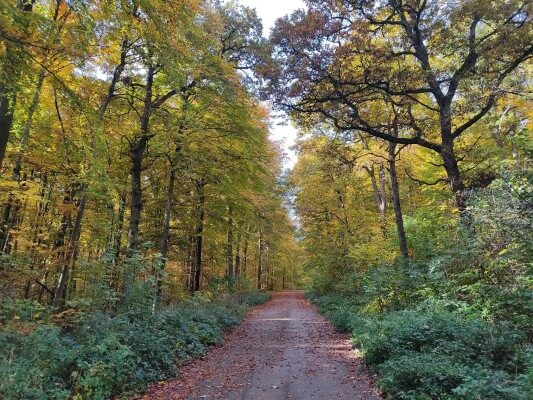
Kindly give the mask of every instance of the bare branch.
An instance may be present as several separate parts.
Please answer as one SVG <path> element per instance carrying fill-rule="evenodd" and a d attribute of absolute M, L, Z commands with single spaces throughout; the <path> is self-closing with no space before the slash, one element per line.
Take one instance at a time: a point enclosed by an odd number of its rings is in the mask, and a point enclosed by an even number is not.
<path fill-rule="evenodd" d="M 412 180 L 420 185 L 434 186 L 440 183 L 446 183 L 449 181 L 448 180 L 444 178 L 440 178 L 433 182 L 429 182 L 415 178 L 412 176 L 406 168 L 404 168 L 406 175 Z"/>

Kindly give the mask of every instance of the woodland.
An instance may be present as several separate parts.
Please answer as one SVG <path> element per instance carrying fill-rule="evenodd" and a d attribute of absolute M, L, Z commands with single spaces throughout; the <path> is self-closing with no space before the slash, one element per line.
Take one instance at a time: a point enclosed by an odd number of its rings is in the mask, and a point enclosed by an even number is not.
<path fill-rule="evenodd" d="M 305 0 L 306 8 L 280 18 L 271 32 L 264 32 L 256 11 L 235 1 L 195 0 L 0 0 L 0 399 L 95 399 L 126 398 L 145 391 L 149 384 L 176 376 L 177 366 L 206 353 L 252 307 L 268 300 L 269 292 L 301 287 L 337 329 L 349 333 L 385 399 L 524 399 L 533 397 L 533 277 L 533 196 L 531 96 L 533 41 L 532 2 L 517 0 Z M 270 138 L 271 116 L 281 112 L 299 131 L 294 169 L 285 168 L 282 147 Z"/>

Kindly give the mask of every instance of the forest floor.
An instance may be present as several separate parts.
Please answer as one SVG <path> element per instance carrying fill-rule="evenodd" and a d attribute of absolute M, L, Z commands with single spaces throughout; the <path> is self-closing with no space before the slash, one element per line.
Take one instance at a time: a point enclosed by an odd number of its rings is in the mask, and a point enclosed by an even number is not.
<path fill-rule="evenodd" d="M 143 399 L 167 400 L 190 399 L 261 400 L 302 399 L 325 400 L 338 399 L 363 400 L 380 399 L 378 392 L 373 386 L 363 361 L 352 349 L 348 336 L 337 332 L 317 311 L 315 307 L 306 301 L 302 291 L 287 291 L 274 293 L 271 300 L 249 312 L 242 324 L 230 332 L 225 338 L 224 345 L 213 348 L 205 357 L 184 365 L 181 369 L 178 380 L 153 384 Z"/>

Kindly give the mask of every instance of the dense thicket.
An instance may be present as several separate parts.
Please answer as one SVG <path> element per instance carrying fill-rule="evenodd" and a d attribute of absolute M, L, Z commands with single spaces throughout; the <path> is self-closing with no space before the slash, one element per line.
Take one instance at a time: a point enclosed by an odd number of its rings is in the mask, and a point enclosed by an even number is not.
<path fill-rule="evenodd" d="M 378 375 L 378 382 L 388 399 L 522 399 L 532 396 L 531 313 L 533 238 L 533 180 L 529 91 L 532 53 L 531 3 L 519 1 L 307 1 L 308 9 L 280 19 L 271 37 L 274 63 L 266 66 L 267 92 L 276 99 L 278 106 L 291 114 L 303 133 L 298 145 L 299 158 L 291 178 L 312 297 L 339 328 L 353 333 L 354 341 Z"/>

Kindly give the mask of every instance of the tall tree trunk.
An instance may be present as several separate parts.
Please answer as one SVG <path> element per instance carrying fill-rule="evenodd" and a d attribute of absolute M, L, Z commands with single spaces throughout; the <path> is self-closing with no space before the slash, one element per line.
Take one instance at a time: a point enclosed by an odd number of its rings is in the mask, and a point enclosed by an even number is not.
<path fill-rule="evenodd" d="M 15 196 L 9 192 L 7 201 L 5 204 L 0 223 L 0 253 L 3 249 L 8 240 L 10 222 L 12 214 L 12 210 L 15 200 Z"/>
<path fill-rule="evenodd" d="M 262 232 L 263 231 L 259 230 L 259 235 L 258 252 L 259 254 L 258 259 L 257 280 L 257 287 L 260 291 L 263 287 L 263 252 L 264 246 Z"/>
<path fill-rule="evenodd" d="M 244 242 L 243 249 L 242 269 L 241 274 L 245 276 L 246 277 L 247 270 L 248 256 L 248 238 L 246 238 Z"/>
<path fill-rule="evenodd" d="M 5 155 L 9 138 L 10 133 L 13 121 L 13 114 L 15 102 L 15 95 L 10 93 L 6 86 L 0 83 L 0 167 L 1 169 Z"/>
<path fill-rule="evenodd" d="M 34 114 L 37 108 L 45 76 L 44 69 L 39 75 L 32 102 L 29 108 L 27 118 L 23 128 L 19 151 L 18 153 L 13 172 L 13 180 L 19 181 L 20 177 L 20 171 L 25 150 L 31 130 Z M 1 245 L 0 250 L 6 252 L 7 248 L 5 248 L 7 244 L 11 229 L 16 226 L 15 216 L 16 218 L 16 212 L 12 212 L 13 217 L 9 224 L 3 224 L 2 226 L 6 228 L 5 235 L 5 244 L 0 237 L 0 243 Z"/>
<path fill-rule="evenodd" d="M 388 150 L 389 160 L 389 171 L 391 182 L 391 191 L 396 224 L 400 250 L 401 255 L 407 260 L 409 257 L 408 248 L 404 226 L 403 216 L 401 208 L 401 202 L 396 166 L 396 144 L 391 142 L 390 141 Z"/>
<path fill-rule="evenodd" d="M 82 185 L 82 193 L 79 200 L 75 219 L 70 236 L 67 250 L 63 259 L 63 265 L 59 281 L 55 293 L 54 305 L 57 307 L 62 307 L 65 303 L 70 275 L 73 271 L 74 266 L 77 260 L 78 253 L 78 245 L 80 237 L 81 237 L 82 223 L 87 203 L 87 197 L 85 192 L 85 185 Z"/>
<path fill-rule="evenodd" d="M 459 211 L 463 214 L 466 209 L 466 199 L 465 187 L 460 170 L 459 169 L 457 159 L 454 150 L 454 145 L 452 141 L 448 143 L 443 143 L 441 153 L 444 167 L 447 173 L 447 176 L 450 187 L 455 197 L 455 204 Z"/>
<path fill-rule="evenodd" d="M 346 233 L 351 237 L 352 233 L 348 216 L 348 212 L 342 191 L 338 188 L 334 191 L 336 191 L 337 197 L 343 213 L 342 216 L 342 221 L 346 229 Z"/>
<path fill-rule="evenodd" d="M 74 225 L 71 233 L 67 255 L 65 258 L 59 281 L 55 293 L 55 297 L 54 301 L 56 306 L 63 306 L 66 298 L 68 286 L 69 278 L 73 274 L 79 253 L 79 240 L 81 236 L 83 220 L 88 201 L 88 195 L 87 190 L 88 186 L 85 182 L 81 188 L 82 192 L 78 206 Z M 116 67 L 111 81 L 108 88 L 108 93 L 99 107 L 97 124 L 99 128 L 108 106 L 115 95 L 115 88 L 125 67 L 128 42 L 126 39 L 122 44 L 120 63 Z M 113 260 L 116 260 L 120 254 L 120 246 L 125 208 L 125 199 L 119 209 L 119 221 L 118 238 L 115 239 L 115 250 L 118 246 L 118 253 Z M 37 106 L 45 75 L 43 70 L 40 75 L 38 84 L 30 111 L 35 104 L 35 108 L 31 114 L 32 116 Z M 14 172 L 14 177 L 20 175 L 20 167 L 22 160 L 24 148 L 21 141 L 21 149 Z M 96 145 L 95 130 L 97 128 L 91 127 L 91 143 L 93 160 L 96 155 Z M 62 127 L 62 119 L 56 96 L 56 109 L 57 115 Z M 31 129 L 31 120 L 29 114 L 28 119 L 29 123 L 24 128 L 28 127 L 26 142 Z M 54 19 L 57 19 L 60 1 L 58 2 Z M 88 169 L 91 170 L 93 165 L 93 161 L 89 161 Z"/>
<path fill-rule="evenodd" d="M 48 267 L 45 267 L 45 270 L 41 279 L 36 281 L 40 288 L 37 299 L 39 303 L 43 302 L 43 297 L 46 291 L 49 295 L 49 299 L 53 299 L 55 295 L 53 290 L 50 290 L 47 285 L 47 279 L 49 274 L 49 270 Z"/>
<path fill-rule="evenodd" d="M 57 260 L 60 266 L 60 274 L 57 283 L 53 292 L 52 301 L 55 306 L 60 306 L 66 292 L 66 282 L 68 282 L 68 266 L 67 261 L 68 255 L 68 251 L 70 244 L 67 236 L 72 226 L 72 216 L 70 211 L 66 211 L 62 217 L 59 229 L 54 242 L 53 249 L 57 251 Z M 72 204 L 73 191 L 72 189 L 64 196 L 63 205 L 68 206 Z M 57 290 L 60 286 L 62 289 L 62 293 L 58 295 Z"/>
<path fill-rule="evenodd" d="M 19 199 L 14 198 L 11 204 L 10 210 L 10 214 L 8 216 L 7 222 L 3 228 L 3 231 L 5 231 L 5 235 L 2 241 L 0 251 L 6 254 L 10 254 L 12 246 L 11 239 L 11 232 L 16 224 L 19 218 L 21 203 Z"/>
<path fill-rule="evenodd" d="M 143 204 L 142 195 L 142 162 L 147 141 L 141 140 L 131 156 L 131 168 L 130 172 L 131 180 L 130 205 L 130 216 L 128 234 L 128 241 L 124 274 L 123 285 L 123 292 L 125 299 L 129 296 L 133 287 L 135 279 L 135 273 L 134 258 L 139 247 L 139 229 L 141 220 L 141 216 Z"/>
<path fill-rule="evenodd" d="M 175 171 L 172 165 L 171 165 L 167 190 L 166 204 L 163 224 L 161 236 L 160 251 L 160 258 L 158 267 L 156 271 L 156 290 L 154 302 L 154 309 L 158 308 L 161 297 L 162 291 L 162 279 L 165 269 L 168 253 L 169 242 L 170 224 L 173 205 L 175 178 Z"/>
<path fill-rule="evenodd" d="M 381 227 L 384 238 L 386 235 L 386 218 L 387 204 L 385 186 L 385 172 L 383 164 L 380 164 L 379 171 L 379 187 L 375 174 L 375 168 L 373 163 L 371 167 L 365 167 L 366 170 L 370 177 L 373 191 L 377 208 L 380 214 L 381 223 Z"/>
<path fill-rule="evenodd" d="M 379 168 L 378 174 L 379 180 L 379 187 L 375 174 L 375 168 L 373 164 L 370 168 L 366 167 L 366 169 L 371 179 L 372 186 L 375 197 L 376 206 L 381 215 L 384 216 L 386 212 L 387 208 L 386 194 L 385 187 L 386 186 L 385 181 L 385 172 L 383 164 L 379 163 Z"/>
<path fill-rule="evenodd" d="M 41 184 L 40 199 L 37 203 L 36 212 L 36 216 L 33 225 L 31 236 L 31 243 L 28 247 L 29 252 L 32 256 L 32 260 L 29 267 L 31 275 L 37 266 L 38 267 L 41 261 L 38 250 L 42 240 L 41 235 L 45 229 L 45 219 L 48 212 L 54 184 L 51 180 L 48 179 L 48 174 L 45 172 L 40 178 Z M 35 282 L 35 277 L 30 277 L 26 283 L 24 294 L 26 299 L 30 299 L 31 292 Z M 30 179 L 36 179 L 33 175 Z"/>
<path fill-rule="evenodd" d="M 233 227 L 232 208 L 230 205 L 228 208 L 228 216 L 227 239 L 227 246 L 226 250 L 227 264 L 227 273 L 229 278 L 234 278 L 233 250 Z"/>
<path fill-rule="evenodd" d="M 118 217 L 117 226 L 114 238 L 113 249 L 113 264 L 115 268 L 119 263 L 122 244 L 122 240 L 124 225 L 126 205 L 126 195 L 121 193 L 119 198 L 119 202 Z"/>
<path fill-rule="evenodd" d="M 33 123 L 33 118 L 38 106 L 41 93 L 45 77 L 45 71 L 41 70 L 39 74 L 33 98 L 30 106 L 28 110 L 27 118 L 23 128 L 19 149 L 17 157 L 13 171 L 13 181 L 20 181 L 20 173 L 22 164 L 26 149 L 27 143 L 29 139 Z"/>
<path fill-rule="evenodd" d="M 1 170 L 9 139 L 9 137 L 13 122 L 13 117 L 16 101 L 16 90 L 12 88 L 8 88 L 8 85 L 0 81 L 0 168 Z M 2 75 L 9 78 L 10 82 L 17 82 L 21 74 L 21 69 L 14 67 L 9 63 L 17 57 L 17 55 L 13 54 L 13 45 L 8 41 L 5 50 L 8 68 Z M 32 12 L 35 0 L 17 0 L 17 8 L 23 12 L 28 13 Z"/>
<path fill-rule="evenodd" d="M 128 260 L 126 264 L 124 282 L 124 294 L 127 298 L 133 286 L 135 278 L 135 272 L 133 269 L 132 258 L 139 249 L 139 231 L 141 220 L 143 204 L 142 195 L 142 167 L 143 161 L 150 137 L 149 130 L 150 117 L 152 112 L 152 90 L 154 78 L 156 71 L 155 67 L 149 64 L 146 77 L 143 112 L 140 118 L 140 136 L 131 142 L 131 167 L 130 171 L 131 179 L 131 191 L 130 220 L 128 234 Z"/>
<path fill-rule="evenodd" d="M 205 212 L 205 196 L 204 191 L 205 181 L 200 180 L 196 182 L 196 186 L 198 193 L 198 218 L 195 233 L 194 267 L 193 291 L 197 291 L 200 290 L 200 286 L 202 269 L 202 254 L 203 236 Z"/>
<path fill-rule="evenodd" d="M 187 272 L 186 277 L 186 285 L 185 283 L 186 288 L 189 292 L 193 292 L 194 286 L 194 275 L 195 277 L 194 268 L 194 249 L 195 243 L 193 235 L 189 235 L 187 242 L 187 260 L 185 266 Z"/>
<path fill-rule="evenodd" d="M 147 137 L 143 136 L 138 142 L 131 155 L 131 167 L 130 171 L 131 181 L 131 190 L 130 195 L 131 199 L 130 210 L 130 217 L 128 235 L 128 256 L 132 256 L 138 248 L 139 242 L 139 229 L 141 220 L 141 216 L 143 204 L 142 195 L 142 163 L 147 145 L 148 141 Z"/>
<path fill-rule="evenodd" d="M 235 276 L 239 276 L 241 272 L 240 268 L 241 266 L 241 254 L 240 256 L 241 248 L 241 240 L 240 233 L 238 233 L 236 242 L 235 259 Z"/>
<path fill-rule="evenodd" d="M 447 175 L 449 185 L 455 196 L 455 205 L 463 215 L 466 208 L 466 198 L 465 187 L 459 167 L 456 155 L 454 149 L 454 140 L 452 134 L 451 107 L 449 104 L 441 108 L 440 115 L 441 139 L 441 152 L 440 152 Z"/>

